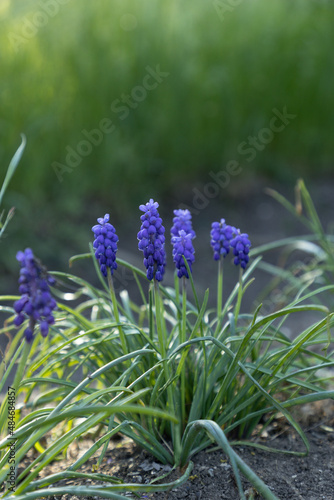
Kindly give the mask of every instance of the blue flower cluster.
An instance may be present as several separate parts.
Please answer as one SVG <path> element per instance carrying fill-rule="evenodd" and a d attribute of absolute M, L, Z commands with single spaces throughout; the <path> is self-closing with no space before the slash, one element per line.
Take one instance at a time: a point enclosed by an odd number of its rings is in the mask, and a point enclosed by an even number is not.
<path fill-rule="evenodd" d="M 47 336 L 49 329 L 49 325 L 54 324 L 54 317 L 52 313 L 56 306 L 56 302 L 51 295 L 49 285 L 54 285 L 55 281 L 53 277 L 49 276 L 45 270 L 35 258 L 31 249 L 27 248 L 24 252 L 18 252 L 16 258 L 20 262 L 21 266 L 19 282 L 19 291 L 22 296 L 19 300 L 14 303 L 14 309 L 17 314 L 14 320 L 15 326 L 20 326 L 28 316 L 29 318 L 29 325 L 24 332 L 27 342 L 32 341 L 35 327 L 37 321 L 39 322 L 40 330 L 43 337 Z"/>
<path fill-rule="evenodd" d="M 183 210 L 181 209 L 177 209 L 179 210 L 174 210 L 173 227 L 172 225 L 171 232 L 171 236 L 178 236 L 179 232 L 179 231 L 184 230 L 187 234 L 190 233 L 194 239 L 195 235 L 196 237 L 195 232 L 192 228 L 192 219 L 190 211 L 187 209 Z"/>
<path fill-rule="evenodd" d="M 240 230 L 238 230 L 238 234 L 230 241 L 230 244 L 233 249 L 234 257 L 235 255 L 234 262 L 235 265 L 240 265 L 244 270 L 249 262 L 249 251 L 251 244 L 249 239 L 248 234 L 244 233 L 240 234 Z"/>
<path fill-rule="evenodd" d="M 162 281 L 165 271 L 166 262 L 165 241 L 165 229 L 158 211 L 159 204 L 151 199 L 146 204 L 139 207 L 143 213 L 140 218 L 142 223 L 140 230 L 137 235 L 139 250 L 143 252 L 144 256 L 143 262 L 146 269 L 146 275 L 148 280 Z M 185 258 L 191 272 L 195 257 L 195 252 L 192 240 L 197 236 L 192 227 L 192 218 L 189 210 L 174 210 L 173 225 L 171 229 L 171 242 L 173 246 L 172 254 L 179 278 L 185 277 L 189 279 Z M 239 265 L 245 270 L 249 260 L 249 250 L 251 245 L 247 234 L 241 234 L 239 229 L 226 224 L 223 218 L 218 222 L 213 222 L 210 234 L 211 238 L 210 243 L 214 253 L 214 259 L 219 260 L 227 255 L 232 248 L 235 257 L 234 264 Z M 93 226 L 92 230 L 95 237 L 94 243 L 95 255 L 99 262 L 102 274 L 107 277 L 107 268 L 111 268 L 111 275 L 117 267 L 116 256 L 118 238 L 114 228 L 109 222 L 109 213 L 98 219 L 98 225 Z"/>
<path fill-rule="evenodd" d="M 116 257 L 118 237 L 116 234 L 114 226 L 109 223 L 109 214 L 105 214 L 104 218 L 98 218 L 97 220 L 99 224 L 93 226 L 92 229 L 95 239 L 93 243 L 93 246 L 95 250 L 95 256 L 99 262 L 101 272 L 106 278 L 107 274 L 107 268 L 110 268 L 112 276 L 114 270 L 117 269 Z"/>
<path fill-rule="evenodd" d="M 183 256 L 184 256 L 189 266 L 190 271 L 192 272 L 192 265 L 195 260 L 194 249 L 192 242 L 193 237 L 191 233 L 187 233 L 183 230 L 180 230 L 178 236 L 173 236 L 171 241 L 173 245 L 173 260 L 178 270 L 177 274 L 179 278 L 185 277 L 189 278 L 188 272 L 184 261 Z"/>
<path fill-rule="evenodd" d="M 138 233 L 137 237 L 139 242 L 137 247 L 144 253 L 144 265 L 147 271 L 147 279 L 151 281 L 154 277 L 157 281 L 162 281 L 165 270 L 166 261 L 165 244 L 165 229 L 162 223 L 162 220 L 157 209 L 159 204 L 152 199 L 144 205 L 140 205 L 140 210 L 145 213 L 140 218 L 142 222 L 140 231 Z"/>
<path fill-rule="evenodd" d="M 213 222 L 211 227 L 212 227 L 210 234 L 211 238 L 211 246 L 214 252 L 214 260 L 220 260 L 221 256 L 225 257 L 229 253 L 230 247 L 230 242 L 236 232 L 235 228 L 225 223 L 225 219 L 221 219 L 221 222 Z"/>
<path fill-rule="evenodd" d="M 56 302 L 51 295 L 49 286 L 55 285 L 55 281 L 46 271 L 35 257 L 31 249 L 27 248 L 24 252 L 18 252 L 17 259 L 21 265 L 19 284 L 19 291 L 22 297 L 14 303 L 14 309 L 17 315 L 14 320 L 15 326 L 19 326 L 29 317 L 29 325 L 24 332 L 27 342 L 32 341 L 36 324 L 38 323 L 43 337 L 47 337 L 49 326 L 55 322 L 53 312 L 56 307 Z M 144 265 L 147 271 L 146 275 L 148 280 L 162 281 L 165 271 L 166 262 L 165 241 L 165 229 L 158 211 L 159 204 L 151 199 L 146 204 L 139 207 L 143 214 L 140 218 L 142 223 L 138 236 L 138 247 L 144 254 Z M 189 210 L 174 210 L 173 225 L 171 229 L 171 242 L 173 246 L 173 260 L 176 266 L 178 278 L 189 277 L 184 258 L 191 272 L 195 257 L 195 252 L 192 240 L 197 236 L 192 228 L 191 214 Z M 210 234 L 211 238 L 210 243 L 214 253 L 214 259 L 219 260 L 233 250 L 235 265 L 240 265 L 244 270 L 249 262 L 249 252 L 251 245 L 248 235 L 233 227 L 226 224 L 223 218 L 218 222 L 213 222 Z M 114 227 L 109 221 L 109 213 L 102 218 L 97 218 L 98 224 L 93 226 L 95 256 L 99 262 L 101 273 L 106 276 L 109 267 L 112 275 L 117 266 L 116 259 L 118 237 Z"/>
<path fill-rule="evenodd" d="M 249 251 L 251 244 L 247 233 L 243 233 L 241 234 L 239 229 L 237 229 L 233 226 L 227 225 L 224 219 L 221 219 L 221 222 L 212 222 L 211 237 L 211 246 L 213 250 L 215 260 L 220 260 L 221 256 L 226 257 L 231 248 L 235 257 L 234 262 L 235 265 L 240 265 L 244 270 L 249 262 Z"/>
<path fill-rule="evenodd" d="M 190 270 L 192 273 L 192 265 L 195 260 L 195 251 L 193 246 L 192 239 L 196 237 L 195 231 L 192 228 L 191 214 L 189 210 L 183 210 L 174 210 L 173 225 L 171 229 L 171 242 L 173 246 L 173 260 L 178 270 L 177 274 L 179 278 L 185 277 L 189 278 L 188 272 L 183 257 L 184 256 L 188 264 Z"/>

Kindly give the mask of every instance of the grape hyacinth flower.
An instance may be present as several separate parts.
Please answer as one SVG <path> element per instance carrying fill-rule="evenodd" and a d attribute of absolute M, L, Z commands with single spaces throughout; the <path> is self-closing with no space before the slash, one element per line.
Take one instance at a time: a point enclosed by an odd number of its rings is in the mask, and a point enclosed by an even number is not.
<path fill-rule="evenodd" d="M 137 236 L 139 242 L 138 245 L 139 250 L 143 252 L 144 256 L 143 263 L 147 270 L 146 276 L 148 280 L 156 279 L 156 281 L 162 281 L 165 270 L 166 261 L 165 244 L 165 229 L 158 211 L 159 204 L 152 199 L 144 205 L 140 205 L 139 208 L 144 213 L 140 218 L 142 222 L 141 228 Z"/>
<path fill-rule="evenodd" d="M 248 234 L 244 233 L 240 234 L 240 230 L 238 230 L 238 234 L 230 241 L 230 244 L 233 249 L 234 257 L 235 255 L 234 262 L 235 266 L 240 264 L 241 268 L 245 269 L 249 261 L 249 251 L 251 244 L 249 239 Z"/>
<path fill-rule="evenodd" d="M 56 307 L 56 302 L 51 295 L 49 285 L 55 285 L 55 279 L 48 275 L 46 271 L 35 257 L 31 249 L 27 248 L 24 252 L 21 251 L 17 253 L 16 258 L 20 262 L 21 266 L 19 282 L 19 291 L 22 296 L 19 300 L 14 303 L 14 309 L 17 314 L 14 320 L 15 326 L 20 326 L 28 316 L 29 318 L 29 325 L 24 332 L 27 341 L 31 342 L 33 338 L 34 330 L 36 323 L 39 322 L 40 330 L 43 337 L 47 336 L 49 330 L 49 326 L 55 322 L 52 312 Z"/>
<path fill-rule="evenodd" d="M 117 269 L 116 257 L 118 237 L 113 225 L 109 223 L 109 214 L 105 214 L 104 218 L 98 218 L 97 220 L 99 224 L 93 226 L 92 229 L 95 239 L 93 243 L 93 246 L 95 250 L 95 256 L 99 262 L 101 273 L 107 278 L 107 268 L 110 268 L 111 274 L 112 276 L 114 270 Z"/>
<path fill-rule="evenodd" d="M 188 272 L 183 257 L 184 256 L 189 266 L 190 271 L 192 272 L 192 265 L 195 260 L 195 256 L 194 255 L 195 251 L 192 242 L 193 236 L 191 232 L 187 233 L 183 230 L 179 230 L 178 236 L 173 236 L 171 240 L 173 245 L 173 260 L 178 270 L 177 276 L 180 278 L 184 277 L 189 278 Z"/>
<path fill-rule="evenodd" d="M 217 261 L 221 259 L 221 255 L 225 258 L 230 250 L 230 243 L 234 236 L 237 232 L 236 228 L 225 223 L 225 219 L 221 219 L 221 222 L 213 222 L 211 227 L 212 227 L 210 234 L 211 238 L 211 246 L 214 252 L 213 258 Z"/>
<path fill-rule="evenodd" d="M 184 210 L 180 209 L 178 210 L 174 210 L 174 214 L 175 216 L 173 219 L 173 225 L 171 229 L 171 236 L 178 236 L 180 230 L 184 230 L 187 234 L 190 233 L 192 234 L 192 238 L 196 237 L 195 232 L 192 228 L 191 214 L 189 210 L 187 209 Z"/>

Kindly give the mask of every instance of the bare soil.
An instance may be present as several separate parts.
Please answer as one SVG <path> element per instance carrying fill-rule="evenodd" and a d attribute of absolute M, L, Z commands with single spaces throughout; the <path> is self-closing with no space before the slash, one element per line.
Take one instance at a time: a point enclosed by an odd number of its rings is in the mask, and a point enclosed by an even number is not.
<path fill-rule="evenodd" d="M 280 500 L 334 500 L 334 401 L 328 400 L 310 405 L 306 405 L 298 410 L 298 420 L 306 434 L 309 441 L 311 450 L 308 456 L 303 457 L 267 452 L 247 446 L 236 446 L 235 449 L 240 456 L 263 480 Z M 173 491 L 147 494 L 141 494 L 139 498 L 167 500 L 187 499 L 192 500 L 238 500 L 239 496 L 231 466 L 227 458 L 221 450 L 212 451 L 208 449 L 193 457 L 194 467 L 187 482 Z M 126 483 L 135 483 L 148 484 L 154 479 L 171 471 L 170 467 L 157 463 L 155 459 L 126 439 L 112 441 L 98 472 L 114 476 L 121 479 Z M 280 450 L 305 451 L 305 447 L 296 432 L 279 417 L 265 432 L 254 437 L 254 441 Z M 45 469 L 40 477 L 64 470 L 93 443 L 91 437 L 70 446 L 66 460 L 55 462 Z M 248 500 L 261 498 L 245 478 L 241 478 Z M 60 481 L 56 486 L 65 485 L 94 485 L 93 481 L 81 480 Z M 93 472 L 97 455 L 80 469 L 80 472 Z M 174 480 L 181 476 L 180 470 L 174 470 L 160 482 L 166 483 Z M 52 500 L 79 500 L 78 496 L 64 495 L 60 497 L 52 497 Z M 100 497 L 79 497 L 85 500 L 100 500 Z M 28 456 L 23 466 L 29 463 L 33 457 Z M 129 493 L 127 498 L 138 498 Z"/>

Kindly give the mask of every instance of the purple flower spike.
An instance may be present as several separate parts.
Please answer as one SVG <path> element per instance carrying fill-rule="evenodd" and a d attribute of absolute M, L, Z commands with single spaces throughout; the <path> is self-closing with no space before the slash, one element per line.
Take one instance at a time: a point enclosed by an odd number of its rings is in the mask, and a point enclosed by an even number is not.
<path fill-rule="evenodd" d="M 162 281 L 165 270 L 166 261 L 165 244 L 165 229 L 157 209 L 159 204 L 152 199 L 144 205 L 140 205 L 139 209 L 144 213 L 140 218 L 142 222 L 141 228 L 137 236 L 139 242 L 138 245 L 139 250 L 143 252 L 144 256 L 144 260 L 143 263 L 147 270 L 146 276 L 148 280 L 156 279 L 158 281 Z"/>
<path fill-rule="evenodd" d="M 195 260 L 194 252 L 195 253 L 192 241 L 193 236 L 189 231 L 188 235 L 184 230 L 180 230 L 177 236 L 173 236 L 171 241 L 173 245 L 173 260 L 178 270 L 177 274 L 180 279 L 183 275 L 184 277 L 189 278 L 188 272 L 184 261 L 183 256 L 184 256 L 189 266 L 190 271 L 192 272 L 192 265 Z"/>
<path fill-rule="evenodd" d="M 101 273 L 107 278 L 107 268 L 110 268 L 112 276 L 114 270 L 117 269 L 116 257 L 118 237 L 115 230 L 114 226 L 108 222 L 109 220 L 109 214 L 105 214 L 104 218 L 98 218 L 97 220 L 99 224 L 93 226 L 92 229 L 95 238 L 94 241 L 93 246 L 95 250 L 95 256 L 99 262 Z"/>
<path fill-rule="evenodd" d="M 251 244 L 249 239 L 248 234 L 244 233 L 240 234 L 240 229 L 238 233 L 230 242 L 235 257 L 234 262 L 235 265 L 241 265 L 241 268 L 245 269 L 249 261 L 249 251 Z"/>
<path fill-rule="evenodd" d="M 192 228 L 191 214 L 189 210 L 184 210 L 180 209 L 178 210 L 174 210 L 174 214 L 175 216 L 173 219 L 173 225 L 171 229 L 171 236 L 177 236 L 179 235 L 179 231 L 183 230 L 187 233 L 186 234 L 190 233 L 194 239 L 195 235 L 196 237 L 195 232 Z"/>
<path fill-rule="evenodd" d="M 220 260 L 221 256 L 226 257 L 230 250 L 230 243 L 234 236 L 237 232 L 236 228 L 225 223 L 225 219 L 221 219 L 221 222 L 213 222 L 211 227 L 212 227 L 210 234 L 211 238 L 211 246 L 214 252 L 214 260 Z"/>
<path fill-rule="evenodd" d="M 14 309 L 17 314 L 13 322 L 18 328 L 28 316 L 29 324 L 24 333 L 27 341 L 31 342 L 33 338 L 36 321 L 40 322 L 40 329 L 43 336 L 47 336 L 49 329 L 49 325 L 54 323 L 53 311 L 56 307 L 56 302 L 52 297 L 50 292 L 49 285 L 54 285 L 55 281 L 53 277 L 49 276 L 46 271 L 34 256 L 31 249 L 27 248 L 24 252 L 18 252 L 16 258 L 20 262 L 21 266 L 19 282 L 19 290 L 22 296 L 19 300 L 14 303 Z"/>

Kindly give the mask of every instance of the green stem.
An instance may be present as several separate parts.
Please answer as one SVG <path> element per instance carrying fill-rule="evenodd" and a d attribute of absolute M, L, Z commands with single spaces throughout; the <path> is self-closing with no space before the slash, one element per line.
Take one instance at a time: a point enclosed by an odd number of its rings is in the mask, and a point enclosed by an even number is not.
<path fill-rule="evenodd" d="M 222 311 L 222 303 L 223 283 L 223 270 L 222 261 L 220 258 L 218 265 L 218 270 L 217 291 L 217 318 L 219 321 Z"/>
<path fill-rule="evenodd" d="M 174 281 L 175 295 L 175 299 L 178 306 L 180 306 L 180 289 L 179 284 L 180 280 L 177 275 L 177 273 L 175 270 L 174 277 Z M 178 312 L 178 319 L 181 320 L 181 315 L 179 311 Z"/>
<path fill-rule="evenodd" d="M 148 307 L 149 327 L 149 335 L 150 339 L 154 344 L 154 288 L 150 283 L 149 288 L 149 302 Z M 155 363 L 154 358 L 154 354 L 151 354 L 149 360 L 150 366 L 154 366 Z"/>
<path fill-rule="evenodd" d="M 182 286 L 182 319 L 180 339 L 180 344 L 186 342 L 186 310 L 187 312 L 186 304 L 187 300 L 186 285 L 185 277 L 183 277 Z M 186 384 L 185 373 L 185 366 L 184 364 L 181 373 L 181 428 L 183 429 L 185 425 L 185 391 Z"/>
<path fill-rule="evenodd" d="M 202 416 L 204 416 L 206 412 L 205 411 L 206 398 L 207 390 L 206 392 L 207 384 L 207 361 L 206 346 L 204 341 L 202 342 L 203 356 L 203 384 L 202 403 Z"/>
<path fill-rule="evenodd" d="M 124 334 L 122 326 L 120 326 L 120 322 L 119 315 L 118 306 L 112 279 L 111 272 L 110 268 L 107 268 L 107 272 L 108 282 L 113 308 L 114 315 L 116 322 L 119 326 L 118 328 L 121 342 L 122 346 L 123 352 L 125 355 L 128 353 L 128 349 L 125 335 Z"/>
<path fill-rule="evenodd" d="M 25 343 L 20 361 L 19 362 L 17 370 L 15 376 L 13 384 L 16 390 L 19 388 L 20 382 L 21 382 L 23 378 L 24 372 L 27 366 L 27 360 L 30 352 L 31 346 L 33 344 L 27 343 L 24 336 L 21 342 Z"/>
<path fill-rule="evenodd" d="M 170 375 L 168 363 L 166 357 L 166 334 L 163 332 L 161 314 L 162 316 L 160 293 L 158 282 L 154 280 L 155 297 L 156 319 L 157 332 L 160 349 L 165 380 L 167 387 L 167 399 L 169 408 L 172 415 L 176 415 L 175 408 L 173 390 L 170 380 L 171 376 Z M 181 426 L 179 422 L 178 424 L 171 424 L 171 431 L 174 448 L 174 460 L 176 465 L 179 465 L 181 454 Z"/>
<path fill-rule="evenodd" d="M 239 275 L 239 282 L 238 295 L 236 304 L 234 312 L 234 316 L 235 326 L 237 326 L 237 322 L 240 310 L 241 303 L 243 292 L 243 284 L 242 282 L 243 270 L 240 266 Z"/>
<path fill-rule="evenodd" d="M 223 286 L 223 266 L 222 261 L 220 258 L 218 265 L 218 269 L 217 288 L 217 324 L 215 334 L 216 337 L 220 328 L 222 317 L 222 308 Z"/>
<path fill-rule="evenodd" d="M 149 322 L 149 336 L 152 342 L 154 341 L 154 324 L 153 305 L 154 300 L 153 293 L 153 289 L 151 285 L 149 287 L 149 306 L 148 310 Z"/>

